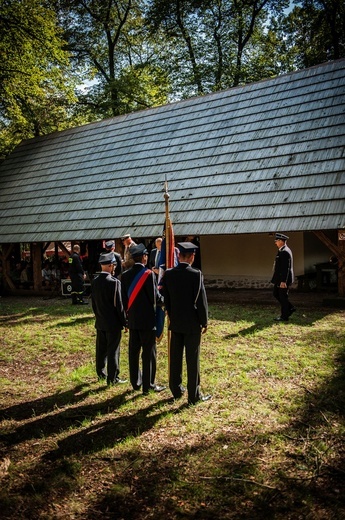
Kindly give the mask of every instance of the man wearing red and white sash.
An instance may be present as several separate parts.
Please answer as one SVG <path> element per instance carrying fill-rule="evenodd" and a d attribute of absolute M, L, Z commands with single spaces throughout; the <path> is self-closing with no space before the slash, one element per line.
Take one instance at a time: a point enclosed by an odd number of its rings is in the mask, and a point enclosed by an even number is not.
<path fill-rule="evenodd" d="M 129 333 L 129 363 L 130 381 L 134 390 L 139 390 L 141 386 L 145 396 L 151 390 L 159 392 L 166 388 L 155 384 L 156 368 L 156 305 L 161 303 L 162 299 L 157 290 L 156 276 L 151 270 L 146 267 L 148 259 L 148 252 L 144 244 L 139 244 L 131 248 L 131 255 L 135 263 L 133 266 L 122 274 L 121 283 L 122 297 L 125 310 L 126 308 Z M 142 359 L 142 371 L 139 363 L 140 351 Z"/>

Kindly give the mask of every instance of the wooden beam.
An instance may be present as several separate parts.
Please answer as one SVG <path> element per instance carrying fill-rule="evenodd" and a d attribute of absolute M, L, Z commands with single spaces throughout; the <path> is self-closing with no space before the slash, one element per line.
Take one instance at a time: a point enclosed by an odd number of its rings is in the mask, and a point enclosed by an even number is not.
<path fill-rule="evenodd" d="M 14 244 L 4 244 L 2 245 L 3 255 L 3 261 L 7 261 L 14 247 Z"/>
<path fill-rule="evenodd" d="M 340 296 L 345 296 L 345 230 L 338 230 L 338 245 L 328 238 L 324 232 L 320 231 L 315 231 L 313 232 L 331 251 L 338 259 L 338 292 Z"/>
<path fill-rule="evenodd" d="M 71 254 L 71 252 L 66 248 L 62 242 L 58 242 L 58 246 L 66 255 L 68 258 Z"/>
<path fill-rule="evenodd" d="M 338 259 L 341 258 L 344 262 L 345 260 L 345 250 L 343 250 L 326 236 L 324 232 L 320 231 L 314 231 L 313 233 L 331 250 Z M 339 236 L 340 230 L 338 233 L 338 242 L 339 240 Z M 345 234 L 345 231 L 341 232 Z"/>
<path fill-rule="evenodd" d="M 3 272 L 4 281 L 5 281 L 7 285 L 11 290 L 11 291 L 15 291 L 16 289 L 16 288 L 10 276 L 7 272 Z"/>

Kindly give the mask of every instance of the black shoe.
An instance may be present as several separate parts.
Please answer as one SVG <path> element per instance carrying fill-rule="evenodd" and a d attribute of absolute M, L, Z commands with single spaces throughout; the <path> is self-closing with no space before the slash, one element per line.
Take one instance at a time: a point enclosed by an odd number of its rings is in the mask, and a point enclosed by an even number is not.
<path fill-rule="evenodd" d="M 149 389 L 150 390 L 145 390 L 143 391 L 143 395 L 149 395 L 149 392 L 152 391 L 153 391 L 158 393 L 166 389 L 166 386 L 154 385 L 154 386 Z"/>
<path fill-rule="evenodd" d="M 290 317 L 297 309 L 295 307 L 292 307 L 290 310 Z"/>
<path fill-rule="evenodd" d="M 117 384 L 123 384 L 127 383 L 127 380 L 123 380 L 119 378 L 114 379 L 116 380 L 110 381 L 112 380 L 107 380 L 108 387 L 109 386 L 113 386 Z"/>
<path fill-rule="evenodd" d="M 107 378 L 106 374 L 105 374 L 101 373 L 103 374 L 98 375 L 98 380 L 100 381 L 104 381 L 106 378 L 107 380 Z"/>
<path fill-rule="evenodd" d="M 87 305 L 90 303 L 86 301 L 78 301 L 77 304 L 80 305 Z"/>
<path fill-rule="evenodd" d="M 185 392 L 186 392 L 186 388 L 182 386 L 180 386 L 178 390 L 179 390 L 180 393 L 174 394 L 173 395 L 174 399 L 180 399 Z"/>
<path fill-rule="evenodd" d="M 166 388 L 166 386 L 162 385 L 155 385 L 153 389 L 153 391 L 158 393 L 165 390 Z"/>
<path fill-rule="evenodd" d="M 188 402 L 189 405 L 194 405 L 198 403 L 199 402 L 205 402 L 211 399 L 212 397 L 213 396 L 209 394 L 207 395 L 203 395 L 197 400 L 195 402 L 189 401 Z"/>
<path fill-rule="evenodd" d="M 290 319 L 289 318 L 277 317 L 273 319 L 275 320 L 273 321 L 282 322 L 286 322 Z"/>

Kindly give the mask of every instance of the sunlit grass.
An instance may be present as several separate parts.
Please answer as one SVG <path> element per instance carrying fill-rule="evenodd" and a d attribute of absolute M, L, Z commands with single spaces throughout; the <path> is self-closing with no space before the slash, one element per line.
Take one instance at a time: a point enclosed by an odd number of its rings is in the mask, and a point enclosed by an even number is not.
<path fill-rule="evenodd" d="M 115 500 L 117 516 L 137 520 L 136 509 L 147 512 L 139 519 L 214 518 L 267 518 L 256 516 L 261 507 L 266 514 L 268 502 L 271 518 L 332 518 L 334 509 L 340 519 L 344 503 L 330 468 L 341 468 L 341 453 L 345 431 L 344 417 L 345 399 L 345 354 L 344 311 L 305 308 L 289 324 L 277 324 L 272 319 L 277 307 L 236 304 L 210 304 L 210 325 L 201 345 L 201 385 L 203 392 L 213 394 L 210 401 L 188 408 L 185 397 L 173 402 L 169 391 L 144 397 L 126 385 L 109 387 L 97 381 L 94 364 L 96 334 L 92 312 L 87 306 L 74 309 L 68 300 L 38 301 L 33 305 L 26 305 L 23 298 L 2 301 L 0 361 L 1 406 L 4 414 L 2 443 L 2 457 L 11 459 L 11 479 L 4 480 L 6 491 L 14 498 L 9 503 L 0 492 L 0 505 L 7 518 L 25 516 L 31 509 L 44 511 L 44 517 L 53 518 L 58 509 L 60 517 L 94 518 L 94 511 L 111 512 Z M 168 356 L 166 339 L 158 345 L 157 383 L 168 385 Z M 123 334 L 121 344 L 121 377 L 128 378 L 128 334 Z M 319 508 L 318 501 L 321 492 L 327 493 L 328 501 Z M 22 492 L 34 484 L 36 492 Z M 134 505 L 128 514 L 129 497 Z M 309 483 L 303 492 L 301 481 Z"/>

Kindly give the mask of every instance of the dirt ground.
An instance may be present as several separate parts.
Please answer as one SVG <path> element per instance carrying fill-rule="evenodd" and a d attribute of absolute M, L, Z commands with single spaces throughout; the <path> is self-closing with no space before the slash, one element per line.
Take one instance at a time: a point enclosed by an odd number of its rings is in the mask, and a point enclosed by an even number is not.
<path fill-rule="evenodd" d="M 244 289 L 206 289 L 209 303 L 216 302 L 222 302 L 235 303 L 256 302 L 260 305 L 269 305 L 277 303 L 272 294 L 272 290 L 256 289 L 258 290 Z M 290 300 L 295 306 L 300 308 L 317 307 L 322 307 L 345 308 L 345 297 L 340 297 L 334 292 L 326 292 L 322 291 L 318 292 L 314 291 L 304 292 L 290 290 Z"/>
<path fill-rule="evenodd" d="M 218 289 L 205 287 L 209 303 L 215 302 L 220 303 L 242 303 L 257 302 L 258 305 L 273 305 L 277 303 L 272 294 L 272 290 L 266 289 Z M 295 306 L 299 308 L 318 307 L 345 308 L 345 296 L 341 297 L 336 292 L 318 291 L 301 292 L 296 290 L 290 290 L 290 300 Z M 26 293 L 16 296 L 9 295 L 0 299 L 0 304 L 12 298 L 23 298 L 34 301 L 38 298 L 42 301 L 51 302 L 51 300 L 56 298 L 66 300 L 70 299 L 58 294 L 51 294 L 43 293 L 39 295 L 30 295 Z"/>

